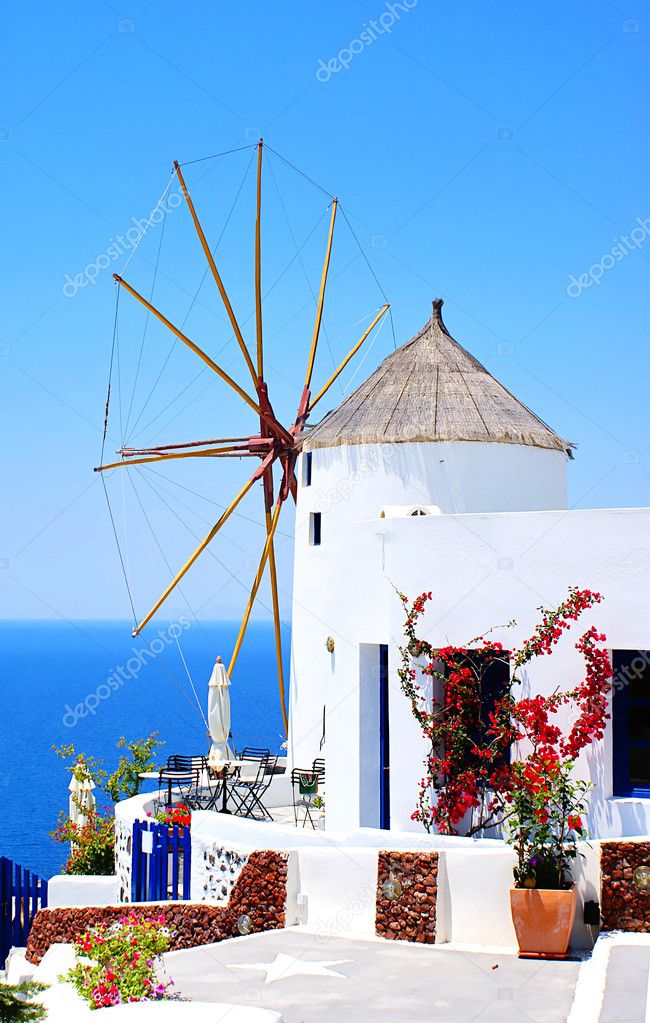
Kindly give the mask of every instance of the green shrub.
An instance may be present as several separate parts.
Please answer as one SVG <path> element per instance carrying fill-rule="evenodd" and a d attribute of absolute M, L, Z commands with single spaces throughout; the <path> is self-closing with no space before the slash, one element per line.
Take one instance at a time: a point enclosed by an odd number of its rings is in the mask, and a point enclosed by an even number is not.
<path fill-rule="evenodd" d="M 63 874 L 74 875 L 111 875 L 115 873 L 114 856 L 115 837 L 114 828 L 114 819 L 112 815 L 101 816 L 95 808 L 88 808 L 83 811 L 85 815 L 85 823 L 77 824 L 63 813 L 60 818 L 58 827 L 51 835 L 55 842 L 70 843 L 70 853 L 63 869 Z"/>
<path fill-rule="evenodd" d="M 0 983 L 0 1022 L 5 1023 L 36 1023 L 46 1018 L 46 1010 L 41 1004 L 32 1000 L 37 995 L 46 990 L 46 985 L 31 981 L 25 981 L 15 985 Z"/>

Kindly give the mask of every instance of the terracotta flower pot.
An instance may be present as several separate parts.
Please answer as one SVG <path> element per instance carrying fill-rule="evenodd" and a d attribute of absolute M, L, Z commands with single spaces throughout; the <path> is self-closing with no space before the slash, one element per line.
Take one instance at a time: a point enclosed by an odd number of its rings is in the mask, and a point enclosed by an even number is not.
<path fill-rule="evenodd" d="M 510 888 L 511 912 L 519 947 L 519 956 L 555 958 L 565 958 L 568 952 L 571 933 L 576 911 L 577 897 L 576 885 L 570 889 L 564 890 Z"/>

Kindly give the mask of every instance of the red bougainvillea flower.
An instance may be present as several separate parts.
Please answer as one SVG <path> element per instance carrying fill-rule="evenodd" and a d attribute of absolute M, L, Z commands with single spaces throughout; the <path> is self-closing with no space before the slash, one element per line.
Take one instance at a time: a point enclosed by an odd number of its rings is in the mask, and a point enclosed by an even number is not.
<path fill-rule="evenodd" d="M 607 719 L 612 670 L 604 635 L 591 626 L 575 644 L 585 663 L 585 677 L 574 689 L 516 699 L 515 695 L 522 681 L 517 672 L 537 656 L 550 655 L 561 637 L 582 614 L 603 600 L 600 592 L 572 587 L 566 599 L 554 610 L 540 608 L 541 620 L 528 640 L 507 655 L 502 644 L 482 634 L 465 645 L 436 648 L 416 634 L 416 626 L 433 594 L 424 592 L 411 603 L 400 593 L 406 613 L 405 637 L 399 674 L 403 693 L 410 699 L 412 711 L 429 746 L 413 819 L 444 834 L 454 833 L 469 811 L 477 811 L 466 831 L 471 834 L 508 816 L 517 792 L 524 793 L 534 806 L 540 823 L 546 825 L 548 794 L 585 747 L 603 738 Z M 498 660 L 508 665 L 508 681 L 486 714 L 482 698 L 486 668 Z M 563 706 L 576 711 L 570 731 L 565 736 L 556 716 Z M 524 761 L 510 755 L 514 743 L 522 743 Z M 582 832 L 582 820 L 576 812 L 569 830 Z M 418 682 L 423 675 L 432 680 L 427 689 Z"/>

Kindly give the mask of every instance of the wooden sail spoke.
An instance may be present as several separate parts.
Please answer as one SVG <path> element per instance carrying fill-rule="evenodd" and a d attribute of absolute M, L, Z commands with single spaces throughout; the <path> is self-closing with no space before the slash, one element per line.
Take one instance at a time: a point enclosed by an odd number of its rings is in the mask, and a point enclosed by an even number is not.
<path fill-rule="evenodd" d="M 242 645 L 252 610 L 263 575 L 266 564 L 268 560 L 282 505 L 282 499 L 278 498 L 267 533 L 267 537 L 253 585 L 240 628 L 228 669 L 228 674 L 231 678 Z"/>
<path fill-rule="evenodd" d="M 223 513 L 219 519 L 192 554 L 153 607 L 145 617 L 137 626 L 132 635 L 137 636 L 166 600 L 208 545 L 214 538 L 232 514 L 259 477 L 258 471 L 246 483 Z M 273 456 L 269 455 L 267 458 L 269 462 Z"/>
<path fill-rule="evenodd" d="M 249 443 L 249 437 L 221 437 L 182 443 L 175 443 L 138 448 L 126 447 L 119 449 L 117 453 L 125 457 L 137 456 L 160 453 L 164 453 L 168 451 L 215 445 L 223 445 L 227 444 L 234 445 L 238 444 L 245 445 Z"/>
<path fill-rule="evenodd" d="M 331 256 L 334 228 L 338 204 L 338 200 L 334 197 L 332 207 L 326 251 L 322 272 L 314 326 L 305 379 L 305 388 L 309 389 L 311 380 L 322 321 L 324 299 Z"/>
<path fill-rule="evenodd" d="M 245 446 L 213 448 L 159 454 L 143 457 L 126 457 L 119 461 L 103 465 L 95 468 L 95 472 L 105 471 L 125 466 L 131 466 L 176 459 L 203 457 L 255 457 L 254 453 L 249 451 Z"/>
<path fill-rule="evenodd" d="M 211 271 L 219 292 L 232 328 L 249 370 L 254 384 L 257 385 L 257 374 L 237 320 L 211 251 L 197 215 L 193 202 L 191 198 L 178 162 L 175 161 L 174 166 L 198 236 Z"/>
<path fill-rule="evenodd" d="M 220 367 L 200 348 L 183 333 L 157 309 L 135 289 L 124 280 L 118 274 L 114 274 L 114 279 L 140 302 L 185 344 L 196 354 L 222 379 L 231 386 L 259 416 L 261 412 L 258 404 Z"/>
<path fill-rule="evenodd" d="M 390 307 L 388 303 L 383 307 L 363 334 L 357 343 L 341 363 L 337 369 L 320 391 L 309 403 L 308 410 L 311 411 L 318 401 L 323 397 L 363 344 Z"/>
<path fill-rule="evenodd" d="M 263 140 L 259 140 L 257 154 L 257 176 L 256 199 L 255 248 L 255 290 L 256 324 L 257 370 L 258 380 L 262 382 L 264 369 L 263 364 L 262 298 L 261 289 L 261 224 L 262 168 Z"/>

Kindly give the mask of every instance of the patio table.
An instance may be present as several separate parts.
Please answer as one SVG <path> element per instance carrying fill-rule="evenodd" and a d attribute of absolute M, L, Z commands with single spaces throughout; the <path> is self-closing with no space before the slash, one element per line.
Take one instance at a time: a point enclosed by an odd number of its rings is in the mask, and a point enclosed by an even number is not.
<path fill-rule="evenodd" d="M 228 810 L 227 806 L 228 796 L 228 779 L 234 777 L 241 768 L 246 765 L 247 761 L 237 760 L 219 761 L 215 760 L 211 761 L 208 757 L 208 768 L 216 773 L 223 780 L 222 795 L 222 806 L 220 812 L 226 814 L 232 814 L 232 811 Z"/>
<path fill-rule="evenodd" d="M 163 779 L 167 781 L 167 805 L 171 805 L 171 793 L 173 780 L 192 780 L 193 776 L 193 771 L 186 772 L 165 768 L 155 771 L 139 772 L 138 777 L 143 780 L 155 780 L 160 782 Z"/>

